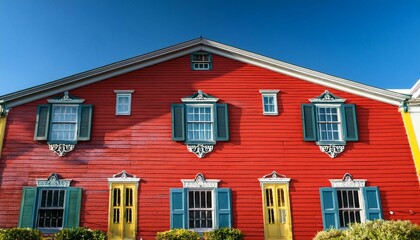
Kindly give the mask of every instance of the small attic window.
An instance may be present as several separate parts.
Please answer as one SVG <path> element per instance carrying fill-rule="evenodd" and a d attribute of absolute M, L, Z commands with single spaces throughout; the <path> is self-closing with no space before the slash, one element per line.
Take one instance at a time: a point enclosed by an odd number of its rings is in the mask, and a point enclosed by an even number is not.
<path fill-rule="evenodd" d="M 210 70 L 212 67 L 212 61 L 211 54 L 204 52 L 196 52 L 191 55 L 191 66 L 192 70 Z"/>

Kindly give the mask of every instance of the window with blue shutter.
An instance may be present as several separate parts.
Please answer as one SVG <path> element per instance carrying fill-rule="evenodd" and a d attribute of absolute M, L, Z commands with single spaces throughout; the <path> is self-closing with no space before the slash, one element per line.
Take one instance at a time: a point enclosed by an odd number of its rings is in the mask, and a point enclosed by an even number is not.
<path fill-rule="evenodd" d="M 71 180 L 67 180 L 59 179 L 58 175 L 53 172 L 47 180 L 37 180 L 37 187 L 24 187 L 22 191 L 22 198 L 19 218 L 18 227 L 24 227 L 38 229 L 44 233 L 53 233 L 65 228 L 79 227 L 82 189 L 68 186 Z"/>
<path fill-rule="evenodd" d="M 36 123 L 35 127 L 34 140 L 45 140 L 49 145 L 56 144 L 62 144 L 75 145 L 79 141 L 89 141 L 91 136 L 92 110 L 93 109 L 92 105 L 86 104 L 82 104 L 84 100 L 72 96 L 66 91 L 64 95 L 57 98 L 48 99 L 49 104 L 43 104 L 38 106 L 37 111 Z"/>
<path fill-rule="evenodd" d="M 172 140 L 177 141 L 181 141 L 185 143 L 190 151 L 196 154 L 200 158 L 211 151 L 214 145 L 219 141 L 229 141 L 229 131 L 228 108 L 228 104 L 221 104 L 217 103 L 218 99 L 199 90 L 197 93 L 189 97 L 183 98 L 180 100 L 184 103 L 178 104 L 172 104 L 171 108 L 172 116 Z"/>
<path fill-rule="evenodd" d="M 313 141 L 322 148 L 320 150 L 326 153 L 333 158 L 343 151 L 347 141 L 358 141 L 358 132 L 355 105 L 351 104 L 344 104 L 345 100 L 332 94 L 326 90 L 323 94 L 316 98 L 310 99 L 311 104 L 302 104 L 301 108 L 302 116 L 302 121 L 303 137 L 304 141 Z"/>
<path fill-rule="evenodd" d="M 348 227 L 349 224 L 354 223 L 360 223 L 369 220 L 382 219 L 383 217 L 379 190 L 378 187 L 365 187 L 365 179 L 353 179 L 351 174 L 346 173 L 342 179 L 334 179 L 330 180 L 333 187 L 323 188 L 320 189 L 320 196 L 323 225 L 324 229 L 334 228 L 339 229 Z"/>
<path fill-rule="evenodd" d="M 232 196 L 230 188 L 219 188 L 217 187 L 219 180 L 206 180 L 203 175 L 200 173 L 196 175 L 195 179 L 187 180 L 182 180 L 184 184 L 184 188 L 174 188 L 170 189 L 170 225 L 171 229 L 177 228 L 190 229 L 198 232 L 202 232 L 225 227 L 232 227 Z"/>

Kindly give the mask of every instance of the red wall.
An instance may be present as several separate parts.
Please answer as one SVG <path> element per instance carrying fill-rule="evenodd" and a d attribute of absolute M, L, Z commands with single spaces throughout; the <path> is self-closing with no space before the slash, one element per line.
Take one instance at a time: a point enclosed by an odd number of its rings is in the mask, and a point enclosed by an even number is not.
<path fill-rule="evenodd" d="M 92 228 L 107 229 L 108 209 L 108 187 L 107 178 L 124 170 L 142 179 L 139 186 L 139 209 L 138 236 L 144 240 L 153 239 L 156 232 L 169 229 L 169 188 L 182 188 L 181 179 L 193 179 L 200 171 L 208 179 L 221 179 L 220 187 L 229 187 L 233 190 L 234 227 L 241 229 L 246 235 L 246 239 L 264 239 L 261 192 L 258 179 L 274 170 L 291 178 L 290 193 L 294 239 L 311 239 L 322 227 L 319 193 L 319 187 L 331 187 L 329 179 L 340 179 L 347 172 L 357 179 L 368 179 L 367 185 L 380 186 L 384 217 L 388 219 L 408 219 L 420 224 L 419 186 L 401 116 L 397 107 L 321 86 L 250 65 L 213 55 L 213 69 L 209 71 L 191 71 L 189 56 L 179 58 L 70 91 L 72 95 L 86 99 L 86 104 L 94 104 L 92 138 L 90 142 L 79 142 L 74 151 L 61 158 L 49 150 L 45 142 L 38 142 L 33 140 L 37 104 L 46 104 L 46 99 L 15 107 L 10 111 L 0 166 L 1 183 L 0 190 L 0 227 L 12 227 L 17 225 L 22 186 L 35 186 L 35 179 L 48 177 L 53 171 L 68 179 L 73 179 L 72 185 L 83 188 L 81 223 Z M 171 141 L 171 103 L 180 103 L 180 98 L 192 95 L 199 89 L 220 99 L 219 102 L 229 103 L 230 141 L 217 143 L 213 151 L 201 160 L 188 151 L 183 143 Z M 356 104 L 360 141 L 347 143 L 345 152 L 333 159 L 321 152 L 314 142 L 303 142 L 300 107 L 301 103 L 309 103 L 308 99 L 318 96 L 327 89 L 335 95 L 347 99 L 346 103 Z M 259 89 L 278 89 L 279 116 L 263 116 Z M 132 96 L 132 116 L 115 116 L 115 90 L 135 90 Z M 409 210 L 413 210 L 416 214 L 410 215 Z"/>

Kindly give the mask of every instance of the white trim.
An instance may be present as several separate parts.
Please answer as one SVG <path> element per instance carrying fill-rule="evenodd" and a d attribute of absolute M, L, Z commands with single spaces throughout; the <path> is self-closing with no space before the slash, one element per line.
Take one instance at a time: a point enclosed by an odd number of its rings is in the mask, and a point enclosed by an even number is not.
<path fill-rule="evenodd" d="M 200 38 L 189 41 L 136 57 L 111 64 L 98 68 L 37 86 L 6 95 L 0 97 L 7 102 L 8 107 L 13 107 L 56 94 L 57 93 L 77 88 L 126 73 L 153 65 L 179 57 L 199 51 L 205 51 L 209 53 L 218 55 L 257 66 L 290 76 L 313 83 L 379 101 L 398 106 L 405 100 L 410 99 L 409 95 L 402 94 L 383 89 L 378 88 L 336 77 L 280 61 L 236 48 L 209 40 Z"/>
<path fill-rule="evenodd" d="M 278 115 L 278 99 L 277 101 L 278 95 L 277 97 L 279 90 L 259 90 L 259 91 L 262 95 L 262 101 L 263 115 Z M 273 98 L 274 110 L 273 112 L 266 112 L 265 110 L 264 97 L 271 97 Z"/>
<path fill-rule="evenodd" d="M 113 177 L 111 178 L 107 178 L 109 185 L 110 189 L 111 187 L 111 183 L 120 183 L 118 182 L 125 183 L 136 183 L 136 187 L 138 187 L 138 182 L 140 182 L 141 178 L 138 178 L 134 175 L 127 173 L 124 169 L 123 171 L 117 174 L 113 175 Z"/>
<path fill-rule="evenodd" d="M 209 189 L 213 189 L 218 188 L 218 183 L 222 180 L 214 179 L 206 179 L 202 173 L 198 173 L 194 179 L 181 179 L 181 181 L 183 184 L 183 188 L 196 189 L 205 188 Z"/>
<path fill-rule="evenodd" d="M 275 171 L 274 171 L 270 174 L 268 174 L 262 177 L 263 178 L 258 178 L 261 187 L 263 188 L 264 184 L 275 184 L 280 183 L 289 185 L 291 178 L 287 178 L 285 175 L 279 174 Z"/>
<path fill-rule="evenodd" d="M 345 173 L 342 179 L 330 179 L 331 186 L 335 188 L 358 188 L 365 187 L 366 181 L 368 180 L 364 179 L 353 179 L 352 175 L 349 173 Z"/>
<path fill-rule="evenodd" d="M 115 115 L 124 115 L 128 116 L 131 115 L 132 97 L 132 93 L 135 91 L 133 90 L 114 90 L 114 93 L 116 93 L 116 100 L 115 111 Z M 119 99 L 121 97 L 128 97 L 128 110 L 126 111 L 118 111 Z"/>

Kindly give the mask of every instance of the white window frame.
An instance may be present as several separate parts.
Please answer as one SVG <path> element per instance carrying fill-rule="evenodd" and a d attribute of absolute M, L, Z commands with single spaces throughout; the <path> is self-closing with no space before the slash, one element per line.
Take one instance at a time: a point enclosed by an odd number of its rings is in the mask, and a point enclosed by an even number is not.
<path fill-rule="evenodd" d="M 186 110 L 185 108 L 186 114 L 185 120 L 186 126 L 186 141 L 189 142 L 215 142 L 214 131 L 214 124 L 215 120 L 214 113 L 214 104 L 186 104 Z M 190 139 L 188 136 L 188 127 L 189 123 L 196 123 L 198 122 L 188 120 L 188 109 L 191 108 L 199 108 L 201 107 L 210 108 L 211 121 L 209 122 L 201 122 L 204 123 L 210 123 L 211 128 L 210 131 L 210 135 L 211 135 L 210 139 Z"/>
<path fill-rule="evenodd" d="M 76 141 L 78 137 L 79 121 L 79 105 L 75 104 L 52 104 L 51 109 L 51 118 L 50 123 L 49 140 L 52 141 L 60 141 L 67 142 Z M 53 117 L 54 115 L 54 109 L 58 107 L 67 107 L 76 108 L 76 120 L 75 122 L 57 121 L 59 122 L 54 121 Z M 57 132 L 55 131 L 54 131 L 52 126 L 55 124 L 73 124 L 75 125 L 74 134 L 74 138 L 72 139 L 59 139 L 53 138 L 53 133 Z"/>
<path fill-rule="evenodd" d="M 339 214 L 339 220 L 340 220 L 339 224 L 341 229 L 347 228 L 347 226 L 342 226 L 341 222 L 342 218 L 342 215 L 340 211 L 359 211 L 360 217 L 360 223 L 362 223 L 366 222 L 365 215 L 364 210 L 365 212 L 364 206 L 365 206 L 363 197 L 363 193 L 360 188 L 355 188 L 349 187 L 345 188 L 341 187 L 342 188 L 336 188 L 337 200 L 339 199 L 339 191 L 357 191 L 358 193 L 359 208 L 340 208 L 340 202 L 338 202 L 338 206 L 337 206 Z M 357 223 L 355 222 L 348 222 L 351 223 Z"/>
<path fill-rule="evenodd" d="M 259 91 L 262 95 L 262 103 L 263 115 L 278 115 L 278 104 L 277 97 L 279 90 L 259 90 Z M 274 110 L 272 111 L 266 111 L 265 108 L 265 104 L 264 99 L 265 97 L 269 97 L 273 99 Z"/>
<path fill-rule="evenodd" d="M 315 104 L 315 106 L 316 122 L 318 131 L 317 133 L 319 137 L 319 142 L 342 142 L 343 140 L 343 122 L 341 109 L 341 105 L 337 104 Z M 331 120 L 330 122 L 324 121 L 327 123 L 331 123 L 338 124 L 338 130 L 337 128 L 338 134 L 338 139 L 322 139 L 322 135 L 321 132 L 322 130 L 320 126 L 319 113 L 319 108 L 333 108 L 337 109 L 337 116 L 338 120 L 333 122 Z"/>
<path fill-rule="evenodd" d="M 128 116 L 131 115 L 131 111 L 132 93 L 135 91 L 133 90 L 114 90 L 114 93 L 116 93 L 116 100 L 115 111 L 115 115 L 124 115 Z M 128 110 L 126 111 L 119 111 L 118 107 L 120 104 L 120 97 L 127 97 L 128 99 Z"/>
<path fill-rule="evenodd" d="M 188 220 L 188 229 L 190 229 L 197 232 L 203 232 L 215 229 L 215 204 L 215 193 L 214 188 L 190 188 L 188 189 L 187 200 Z M 212 215 L 212 227 L 210 228 L 192 228 L 189 223 L 190 221 L 189 213 L 191 209 L 192 210 L 206 211 L 210 210 Z M 210 191 L 212 196 L 211 197 L 211 208 L 190 208 L 189 204 L 190 192 L 194 192 L 199 191 L 199 192 L 204 191 Z"/>

